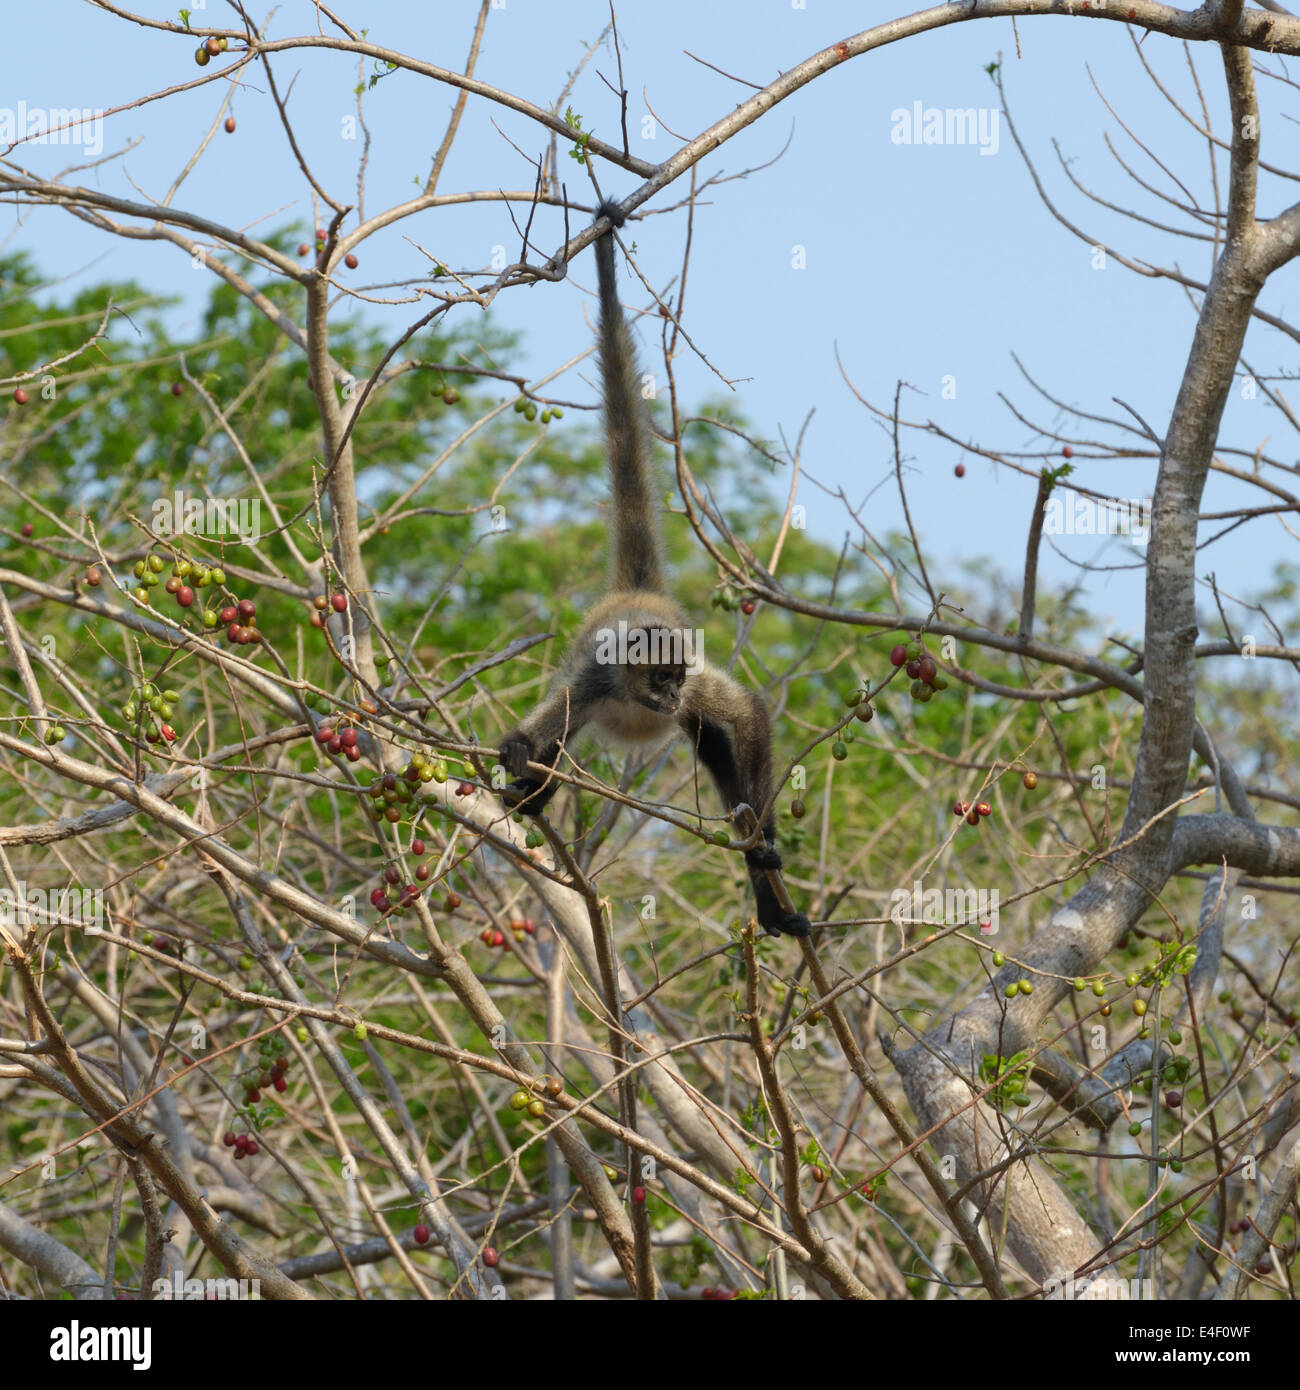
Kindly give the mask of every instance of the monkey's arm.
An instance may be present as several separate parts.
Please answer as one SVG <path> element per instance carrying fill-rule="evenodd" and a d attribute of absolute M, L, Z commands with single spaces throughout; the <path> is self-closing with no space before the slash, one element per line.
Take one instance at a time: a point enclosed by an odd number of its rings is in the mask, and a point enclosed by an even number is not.
<path fill-rule="evenodd" d="M 709 667 L 688 682 L 680 723 L 730 809 L 744 801 L 760 814 L 771 793 L 771 742 L 769 718 L 761 699 L 718 670 Z M 781 869 L 783 861 L 775 847 L 775 819 L 770 809 L 762 822 L 763 844 L 745 855 L 756 898 L 758 922 L 769 935 L 807 936 L 812 929 L 804 913 L 784 911 L 764 871 Z"/>
<path fill-rule="evenodd" d="M 574 677 L 559 679 L 548 695 L 516 729 L 502 740 L 499 750 L 500 762 L 515 780 L 501 791 L 502 800 L 511 808 L 535 815 L 542 812 L 562 784 L 553 779 L 544 779 L 526 769 L 526 764 L 533 761 L 554 769 L 558 761 L 562 744 L 568 744 L 589 720 L 592 707 L 602 692 L 599 669 L 581 671 Z"/>

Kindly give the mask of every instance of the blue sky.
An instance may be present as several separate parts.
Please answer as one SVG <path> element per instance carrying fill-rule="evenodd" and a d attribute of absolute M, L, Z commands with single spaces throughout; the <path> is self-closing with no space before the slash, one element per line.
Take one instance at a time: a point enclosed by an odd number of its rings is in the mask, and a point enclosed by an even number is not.
<path fill-rule="evenodd" d="M 1159 192 L 1213 206 L 1208 149 L 1153 88 L 1123 24 L 1037 19 L 957 25 L 861 56 L 809 85 L 702 163 L 703 175 L 757 171 L 714 188 L 696 216 L 684 324 L 711 363 L 736 383 L 735 404 L 766 438 L 795 438 L 808 415 L 803 467 L 831 493 L 842 487 L 878 536 L 901 524 L 887 436 L 847 388 L 836 357 L 863 397 L 887 407 L 899 378 L 910 384 L 903 413 L 996 448 L 1030 453 L 1044 444 L 998 397 L 1001 391 L 1036 425 L 1072 430 L 1020 375 L 1013 353 L 1060 402 L 1117 417 L 1116 396 L 1164 431 L 1195 321 L 1183 289 L 1096 261 L 1044 208 L 1002 122 L 994 154 L 970 145 L 896 143 L 901 113 L 921 107 L 991 111 L 998 101 L 984 67 L 1001 53 L 1012 114 L 1055 201 L 1079 226 L 1130 256 L 1205 278 L 1210 250 L 1100 209 L 1069 187 L 1052 148 L 1055 138 L 1077 177 L 1105 198 L 1172 226 L 1193 225 L 1183 212 L 1135 187 L 1104 143 Z M 618 9 L 633 154 L 655 161 L 722 115 L 750 92 L 685 52 L 757 84 L 864 25 L 862 4 L 663 0 Z M 151 32 L 72 0 L 44 0 L 39 20 L 0 53 L 0 105 L 111 107 L 197 76 L 191 39 Z M 930 435 L 907 438 L 910 502 L 937 583 L 952 583 L 962 562 L 980 557 L 1018 574 L 1034 484 L 968 454 L 964 479 L 952 472 L 962 455 Z M 232 99 L 238 132 L 217 134 L 174 200 L 176 205 L 254 231 L 314 218 L 311 194 L 289 153 L 261 73 L 252 68 Z M 175 326 L 192 328 L 208 274 L 166 245 L 117 241 L 56 210 L 0 210 L 0 245 L 29 250 L 52 281 L 131 276 L 184 300 Z M 478 76 L 548 107 L 609 17 L 605 3 L 509 0 L 489 18 Z M 132 146 L 122 159 L 79 177 L 126 197 L 161 196 L 213 121 L 228 84 L 219 82 L 111 117 L 106 147 Z M 372 137 L 365 205 L 369 213 L 411 195 L 441 137 L 455 94 L 403 72 L 380 81 L 365 100 Z M 274 59 L 310 167 L 341 201 L 354 201 L 359 142 L 341 138 L 358 73 L 355 58 L 304 48 Z M 500 242 L 514 258 L 519 240 L 499 203 L 429 211 L 367 241 L 353 284 L 421 275 L 427 266 L 414 241 L 451 266 L 484 267 Z M 525 367 L 542 374 L 589 344 L 590 256 L 572 265 L 572 283 L 517 290 L 498 298 L 493 316 L 524 335 Z M 529 186 L 529 156 L 544 149 L 544 133 L 528 119 L 471 97 L 442 190 Z M 463 64 L 478 5 L 372 1 L 337 11 L 374 41 L 452 68 Z M 1278 521 L 1265 518 L 1205 551 L 1197 568 L 1242 597 L 1267 584 L 1274 563 L 1300 554 Z M 1126 567 L 1088 577 L 1087 600 L 1120 631 L 1140 632 L 1143 570 L 1126 544 L 1074 537 L 1061 545 L 1073 557 Z M 1277 410 L 1234 391 L 1220 443 L 1295 461 L 1300 449 Z M 654 217 L 634 230 L 642 272 L 658 288 L 680 273 L 685 217 Z M 569 102 L 600 137 L 617 138 L 617 103 L 597 74 L 616 77 L 608 47 L 579 75 Z M 1147 496 L 1155 472 L 1148 461 L 1088 462 L 1079 448 L 1080 480 L 1125 497 Z M 1284 87 L 1262 80 L 1263 155 L 1285 163 L 1297 103 Z M 1182 48 L 1148 35 L 1143 52 L 1173 95 L 1199 118 L 1199 101 Z M 806 481 L 800 491 L 813 532 L 835 543 L 854 525 L 834 498 Z M 1293 343 L 1262 325 L 1248 339 L 1248 359 L 1262 375 L 1295 368 Z M 1192 54 L 1216 130 L 1227 122 L 1217 51 Z M 687 402 L 723 392 L 710 370 L 686 353 L 677 366 Z M 314 7 L 292 0 L 275 13 L 272 37 L 316 32 Z M 1260 503 L 1260 495 L 1228 480 L 1211 480 L 1207 509 Z M 13 156 L 39 173 L 65 164 L 69 151 L 26 145 Z M 1260 303 L 1284 315 L 1298 285 L 1294 268 L 1274 279 Z M 1285 208 L 1297 185 L 1265 177 L 1260 211 Z M 540 213 L 535 241 L 548 250 L 563 239 L 560 213 Z M 1080 577 L 1061 557 L 1044 554 L 1043 581 L 1056 586 Z M 424 310 L 410 305 L 374 313 L 394 336 Z M 637 186 L 633 176 L 605 167 L 601 184 L 619 197 Z M 213 0 L 192 21 L 230 27 L 234 12 Z M 1150 151 L 1144 154 L 1108 112 L 1092 81 Z M 571 189 L 583 187 L 583 172 L 564 155 Z M 658 115 L 655 140 L 642 138 L 649 107 Z M 663 207 L 686 192 L 680 183 L 650 204 Z M 1088 425 L 1083 438 L 1115 438 Z M 160 4 L 140 13 L 176 17 Z M 564 389 L 590 395 L 576 377 Z"/>

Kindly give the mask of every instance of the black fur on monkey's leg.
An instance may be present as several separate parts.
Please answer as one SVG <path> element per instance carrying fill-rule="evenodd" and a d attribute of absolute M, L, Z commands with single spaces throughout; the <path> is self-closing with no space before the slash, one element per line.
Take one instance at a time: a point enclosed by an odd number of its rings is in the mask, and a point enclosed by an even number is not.
<path fill-rule="evenodd" d="M 790 935 L 796 937 L 808 937 L 812 926 L 804 913 L 784 908 L 769 876 L 769 872 L 779 873 L 782 867 L 782 860 L 774 845 L 769 841 L 758 849 L 746 852 L 745 857 L 756 899 L 756 916 L 760 926 L 770 936 Z"/>

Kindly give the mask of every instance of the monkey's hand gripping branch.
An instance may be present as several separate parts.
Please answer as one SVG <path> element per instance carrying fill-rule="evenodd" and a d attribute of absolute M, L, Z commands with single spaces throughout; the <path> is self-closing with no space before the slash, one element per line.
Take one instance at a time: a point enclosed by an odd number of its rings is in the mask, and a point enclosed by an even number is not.
<path fill-rule="evenodd" d="M 756 812 L 747 803 L 741 802 L 733 810 L 732 819 L 744 838 L 757 841 L 757 847 L 745 855 L 757 901 L 757 920 L 768 935 L 775 936 L 786 934 L 798 937 L 808 937 L 812 927 L 805 914 L 797 911 L 785 885 L 781 871 L 782 862 L 778 852 L 762 831 Z"/>

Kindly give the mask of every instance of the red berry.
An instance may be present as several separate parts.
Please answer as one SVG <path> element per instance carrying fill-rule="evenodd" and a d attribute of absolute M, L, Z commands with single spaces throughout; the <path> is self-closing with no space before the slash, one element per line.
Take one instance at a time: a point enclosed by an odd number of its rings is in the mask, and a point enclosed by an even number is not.
<path fill-rule="evenodd" d="M 344 747 L 354 747 L 358 742 L 358 734 L 356 728 L 350 727 L 341 731 L 339 735 L 341 741 Z"/>
<path fill-rule="evenodd" d="M 536 925 L 531 918 L 525 917 L 523 925 L 525 933 L 530 935 L 535 934 L 536 929 Z"/>
<path fill-rule="evenodd" d="M 324 626 L 321 616 L 318 612 L 313 611 L 310 615 L 310 622 L 313 627 L 319 629 Z"/>
<path fill-rule="evenodd" d="M 34 533 L 34 525 L 29 522 L 24 522 L 21 527 L 21 533 L 24 538 L 30 538 Z"/>
<path fill-rule="evenodd" d="M 919 658 L 914 658 L 906 663 L 906 674 L 913 680 L 920 678 L 921 662 Z"/>
<path fill-rule="evenodd" d="M 259 1145 L 257 1140 L 249 1138 L 246 1151 L 251 1156 L 255 1156 L 259 1151 Z"/>
<path fill-rule="evenodd" d="M 221 52 L 220 42 L 216 37 L 209 37 L 205 42 L 203 46 L 207 53 L 212 56 L 215 56 Z"/>
<path fill-rule="evenodd" d="M 163 723 L 160 728 L 160 732 L 163 739 L 169 743 L 175 740 L 176 733 L 173 727 L 169 724 Z"/>
<path fill-rule="evenodd" d="M 234 1142 L 236 1147 L 241 1151 L 247 1148 L 250 1138 L 245 1132 L 236 1136 Z"/>
<path fill-rule="evenodd" d="M 969 808 L 969 804 L 958 800 L 953 806 L 953 814 L 960 817 L 966 815 Z"/>
<path fill-rule="evenodd" d="M 347 268 L 352 269 L 357 268 L 358 263 L 358 259 L 354 253 L 347 253 L 344 259 Z"/>
<path fill-rule="evenodd" d="M 225 1147 L 234 1147 L 237 1142 L 237 1137 L 233 1131 L 226 1131 L 223 1137 L 222 1142 Z"/>
<path fill-rule="evenodd" d="M 178 604 L 183 607 L 188 607 L 193 604 L 195 597 L 194 591 L 189 585 L 182 585 L 176 592 L 176 596 Z"/>
<path fill-rule="evenodd" d="M 411 852 L 417 856 L 425 854 L 426 850 L 425 842 L 419 838 L 415 838 L 411 844 Z"/>
<path fill-rule="evenodd" d="M 1071 446 L 1067 445 L 1062 448 L 1062 456 L 1068 459 L 1073 457 L 1074 452 Z"/>
<path fill-rule="evenodd" d="M 499 1253 L 494 1247 L 488 1246 L 482 1252 L 482 1260 L 484 1265 L 489 1268 L 493 1268 L 497 1267 L 499 1260 Z"/>
<path fill-rule="evenodd" d="M 25 405 L 28 401 L 29 397 L 27 392 L 23 387 L 19 386 L 13 391 L 13 398 L 16 403 L 20 405 Z"/>
<path fill-rule="evenodd" d="M 755 601 L 747 598 L 741 601 L 741 611 L 747 615 L 752 615 L 756 609 Z"/>
<path fill-rule="evenodd" d="M 344 745 L 340 736 L 336 735 L 329 739 L 326 745 L 328 751 L 332 754 L 337 755 L 341 753 Z"/>
<path fill-rule="evenodd" d="M 461 782 L 457 789 L 457 795 L 461 797 L 470 795 L 474 789 L 473 784 L 468 782 Z"/>
<path fill-rule="evenodd" d="M 298 255 L 301 257 L 308 255 L 311 249 L 311 247 L 306 243 L 301 243 L 298 248 Z"/>
<path fill-rule="evenodd" d="M 276 1091 L 282 1093 L 286 1091 L 287 1087 L 287 1082 L 282 1074 L 273 1076 L 273 1086 Z"/>
<path fill-rule="evenodd" d="M 334 738 L 334 731 L 331 727 L 323 726 L 316 731 L 315 738 L 318 743 L 327 744 Z"/>
<path fill-rule="evenodd" d="M 890 656 L 891 664 L 895 667 L 903 666 L 907 662 L 906 647 L 904 644 L 897 644 L 891 649 Z"/>
<path fill-rule="evenodd" d="M 500 948 L 505 946 L 505 938 L 503 933 L 499 930 L 493 930 L 491 937 L 491 944 L 493 947 Z"/>
<path fill-rule="evenodd" d="M 355 746 L 345 746 L 344 753 L 348 760 L 354 762 L 359 761 L 362 756 L 361 750 Z"/>
<path fill-rule="evenodd" d="M 955 476 L 959 478 L 964 477 L 966 470 L 964 464 L 958 463 L 954 469 Z"/>
<path fill-rule="evenodd" d="M 237 610 L 238 616 L 246 622 L 253 618 L 256 612 L 256 605 L 251 599 L 242 599 L 237 605 Z"/>
<path fill-rule="evenodd" d="M 416 879 L 422 882 L 427 880 L 431 874 L 431 867 L 427 862 L 416 865 L 415 874 Z"/>
<path fill-rule="evenodd" d="M 345 611 L 347 607 L 347 598 L 344 593 L 339 592 L 333 595 L 331 601 L 332 606 L 336 612 L 341 613 Z"/>
<path fill-rule="evenodd" d="M 171 392 L 174 396 L 178 397 L 182 395 L 184 390 L 184 384 L 180 381 L 175 381 L 171 387 Z"/>
<path fill-rule="evenodd" d="M 182 586 L 182 582 L 179 576 L 174 575 L 169 577 L 164 586 L 166 592 L 173 595 L 177 594 Z"/>
<path fill-rule="evenodd" d="M 400 874 L 398 869 L 394 865 L 390 865 L 385 868 L 384 875 L 385 880 L 392 884 L 398 883 L 400 879 Z"/>
<path fill-rule="evenodd" d="M 457 910 L 461 904 L 461 897 L 457 894 L 453 892 L 447 895 L 445 905 L 447 912 L 453 912 Z"/>
<path fill-rule="evenodd" d="M 315 239 L 318 241 L 324 241 L 326 238 L 326 233 L 324 229 L 318 226 L 315 230 Z"/>
<path fill-rule="evenodd" d="M 227 117 L 224 123 L 224 128 L 227 133 L 234 133 L 236 126 L 235 118 L 231 117 Z"/>
<path fill-rule="evenodd" d="M 248 1104 L 254 1104 L 260 1101 L 260 1092 L 255 1088 L 249 1088 L 245 1094 L 245 1102 Z"/>
<path fill-rule="evenodd" d="M 233 624 L 237 621 L 238 615 L 237 609 L 233 606 L 226 606 L 220 612 L 219 616 L 221 624 Z"/>
<path fill-rule="evenodd" d="M 992 815 L 992 809 L 991 804 L 986 801 L 982 801 L 977 804 L 975 808 L 979 815 L 986 817 Z"/>
<path fill-rule="evenodd" d="M 635 1204 L 644 1204 L 646 1200 L 646 1190 L 644 1186 L 635 1186 L 632 1191 L 632 1199 Z"/>
<path fill-rule="evenodd" d="M 386 901 L 386 895 L 382 887 L 377 887 L 370 893 L 370 901 L 372 905 L 378 908 L 382 903 Z"/>
<path fill-rule="evenodd" d="M 416 1244 L 422 1246 L 426 1245 L 430 1238 L 430 1231 L 427 1225 L 420 1223 L 414 1228 L 413 1237 Z"/>
<path fill-rule="evenodd" d="M 977 809 L 971 808 L 966 816 L 967 824 L 976 825 L 980 824 L 980 817 Z"/>
<path fill-rule="evenodd" d="M 237 1148 L 233 1156 L 235 1161 L 240 1161 L 245 1157 L 247 1152 L 246 1148 Z"/>

